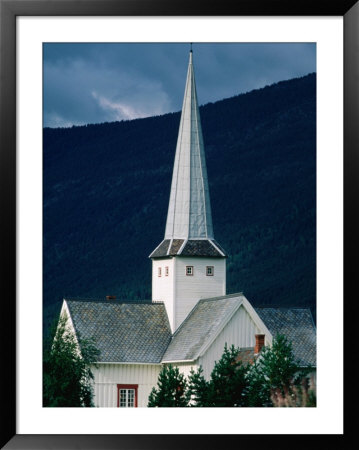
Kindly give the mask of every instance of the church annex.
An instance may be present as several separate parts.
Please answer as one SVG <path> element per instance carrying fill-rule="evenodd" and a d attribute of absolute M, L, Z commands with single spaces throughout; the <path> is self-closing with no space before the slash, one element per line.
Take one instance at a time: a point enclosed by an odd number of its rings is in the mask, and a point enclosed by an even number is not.
<path fill-rule="evenodd" d="M 152 261 L 152 302 L 133 303 L 110 298 L 96 300 L 78 299 L 64 299 L 61 314 L 67 313 L 72 331 L 84 338 L 94 338 L 100 353 L 98 368 L 93 370 L 95 377 L 94 394 L 95 407 L 146 407 L 151 389 L 157 384 L 157 378 L 163 364 L 177 365 L 187 376 L 192 368 L 202 366 L 205 378 L 209 378 L 215 362 L 221 358 L 225 344 L 243 348 L 258 348 L 259 341 L 269 346 L 277 333 L 283 334 L 292 342 L 294 354 L 303 367 L 316 365 L 316 330 L 309 308 L 295 308 L 253 307 L 242 293 L 226 294 L 226 252 L 214 238 L 206 164 L 193 65 L 193 54 L 191 49 L 175 157 L 166 226 L 164 238 L 149 256 Z"/>

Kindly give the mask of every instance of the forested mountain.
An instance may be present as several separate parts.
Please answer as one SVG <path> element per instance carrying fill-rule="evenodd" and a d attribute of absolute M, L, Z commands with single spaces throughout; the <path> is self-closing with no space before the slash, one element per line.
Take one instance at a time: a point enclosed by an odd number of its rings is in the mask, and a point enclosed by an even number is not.
<path fill-rule="evenodd" d="M 314 311 L 316 299 L 316 74 L 311 74 L 304 77 L 282 82 L 227 99 L 205 105 L 200 108 L 205 147 L 215 238 L 227 252 L 227 293 L 242 291 L 253 305 L 274 305 L 311 306 Z M 44 228 L 43 251 L 44 307 L 45 326 L 58 312 L 63 297 L 103 297 L 110 294 L 126 300 L 151 299 L 151 262 L 147 255 L 163 240 L 180 113 L 171 113 L 161 116 L 118 122 L 58 129 L 45 128 L 43 135 L 43 224 Z"/>

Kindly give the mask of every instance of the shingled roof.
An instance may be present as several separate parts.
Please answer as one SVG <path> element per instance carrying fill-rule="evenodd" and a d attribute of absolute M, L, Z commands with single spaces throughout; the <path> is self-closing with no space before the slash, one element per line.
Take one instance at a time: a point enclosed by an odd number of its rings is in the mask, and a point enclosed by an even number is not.
<path fill-rule="evenodd" d="M 175 333 L 163 357 L 163 362 L 170 361 L 193 361 L 199 356 L 200 350 L 216 336 L 226 324 L 229 318 L 246 298 L 241 294 L 232 294 L 226 296 L 200 300 Z M 254 309 L 273 337 L 279 334 L 285 335 L 292 344 L 294 356 L 301 366 L 316 366 L 316 332 L 311 313 L 309 308 L 275 308 L 259 307 Z"/>
<path fill-rule="evenodd" d="M 255 310 L 274 338 L 278 334 L 284 335 L 292 344 L 294 356 L 301 366 L 316 366 L 316 331 L 311 312 L 309 308 L 287 308 L 281 307 L 277 308 L 271 307 L 254 307 Z"/>
<path fill-rule="evenodd" d="M 164 304 L 148 303 L 127 303 L 115 301 L 89 300 L 65 300 L 68 306 L 71 318 L 76 332 L 83 338 L 88 339 L 93 337 L 100 352 L 99 362 L 160 363 L 163 355 L 171 339 L 171 332 Z"/>
<path fill-rule="evenodd" d="M 191 361 L 196 359 L 202 347 L 213 339 L 222 328 L 228 318 L 242 302 L 243 295 L 239 294 L 235 294 L 226 296 L 200 300 L 188 316 L 176 331 L 171 342 L 166 351 L 163 357 L 163 361 Z"/>
<path fill-rule="evenodd" d="M 171 332 L 164 304 L 158 303 L 136 303 L 102 300 L 83 300 L 77 299 L 65 300 L 76 332 L 83 338 L 88 339 L 93 337 L 100 352 L 99 362 L 157 363 L 169 361 L 192 361 L 197 359 L 201 350 L 216 337 L 232 315 L 246 298 L 240 293 L 200 300 L 177 330 L 171 340 Z M 316 330 L 309 308 L 255 307 L 255 311 L 273 336 L 281 333 L 292 343 L 294 355 L 302 366 L 316 366 Z"/>
<path fill-rule="evenodd" d="M 150 258 L 160 258 L 174 256 L 190 256 L 213 257 L 226 257 L 226 253 L 215 240 L 199 239 L 190 239 L 186 240 L 182 239 L 166 239 L 161 242 L 161 244 L 151 253 Z"/>

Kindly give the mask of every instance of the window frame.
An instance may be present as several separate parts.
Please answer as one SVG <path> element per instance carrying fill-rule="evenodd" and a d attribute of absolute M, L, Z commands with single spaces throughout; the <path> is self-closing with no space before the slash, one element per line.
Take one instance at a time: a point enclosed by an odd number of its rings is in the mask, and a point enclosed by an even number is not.
<path fill-rule="evenodd" d="M 134 398 L 134 406 L 132 406 L 138 408 L 138 384 L 117 384 L 117 407 L 120 407 L 120 390 L 123 389 L 130 390 L 130 389 L 135 391 Z"/>
<path fill-rule="evenodd" d="M 165 266 L 165 276 L 169 276 L 169 266 Z"/>
<path fill-rule="evenodd" d="M 185 273 L 186 271 L 186 276 L 193 276 L 194 274 L 194 266 L 186 266 L 186 270 Z M 188 269 L 191 269 L 191 273 L 188 273 Z"/>
<path fill-rule="evenodd" d="M 162 277 L 162 267 L 158 267 L 158 277 Z"/>
<path fill-rule="evenodd" d="M 206 276 L 214 276 L 214 266 L 206 266 Z M 208 270 L 211 269 L 211 273 L 208 273 Z"/>

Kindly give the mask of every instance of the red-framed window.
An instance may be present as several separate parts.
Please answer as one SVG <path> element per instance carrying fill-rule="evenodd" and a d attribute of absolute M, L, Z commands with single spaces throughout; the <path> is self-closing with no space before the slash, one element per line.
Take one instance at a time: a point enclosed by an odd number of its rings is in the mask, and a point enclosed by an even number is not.
<path fill-rule="evenodd" d="M 117 384 L 117 407 L 137 407 L 138 405 L 138 385 L 121 384 Z"/>

